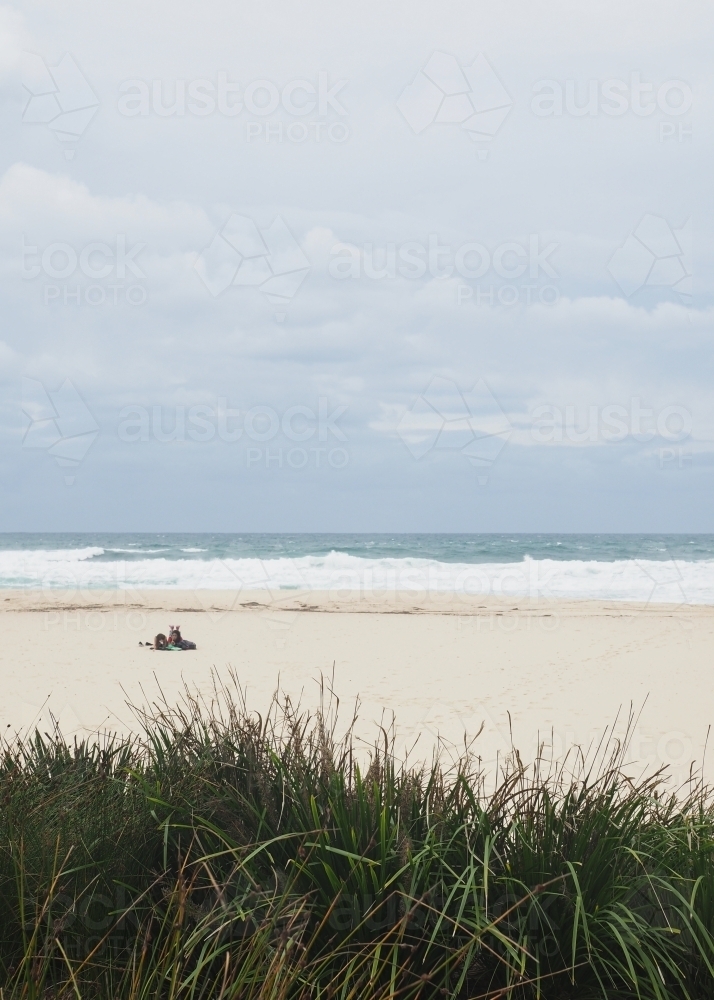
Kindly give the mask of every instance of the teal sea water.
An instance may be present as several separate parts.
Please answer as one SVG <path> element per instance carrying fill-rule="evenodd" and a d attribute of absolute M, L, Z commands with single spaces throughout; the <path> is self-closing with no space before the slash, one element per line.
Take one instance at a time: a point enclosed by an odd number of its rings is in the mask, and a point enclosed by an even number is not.
<path fill-rule="evenodd" d="M 714 535 L 380 534 L 201 534 L 20 533 L 0 535 L 0 588 L 62 588 L 301 589 L 336 592 L 402 590 L 421 592 L 456 592 L 488 596 L 521 595 L 536 598 L 588 598 L 669 602 L 714 603 Z"/>

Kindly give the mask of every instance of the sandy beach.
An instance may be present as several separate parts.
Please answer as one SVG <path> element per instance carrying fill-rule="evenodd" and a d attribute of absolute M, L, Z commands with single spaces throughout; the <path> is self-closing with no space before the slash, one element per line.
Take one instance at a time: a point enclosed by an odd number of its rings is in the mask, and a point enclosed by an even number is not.
<path fill-rule="evenodd" d="M 439 736 L 457 745 L 484 726 L 476 747 L 490 765 L 514 743 L 531 760 L 540 740 L 560 754 L 571 744 L 589 745 L 619 715 L 621 732 L 631 704 L 639 714 L 629 757 L 647 767 L 668 764 L 675 780 L 685 779 L 691 760 L 701 761 L 709 725 L 714 721 L 710 679 L 714 650 L 714 607 L 698 605 L 672 606 L 583 601 L 535 603 L 393 593 L 366 597 L 311 592 L 137 591 L 135 592 L 5 591 L 1 597 L 4 652 L 0 683 L 1 725 L 6 734 L 32 727 L 49 728 L 51 712 L 67 735 L 100 729 L 124 731 L 138 727 L 128 703 L 145 704 L 163 695 L 173 703 L 185 685 L 209 693 L 214 673 L 226 680 L 233 669 L 246 690 L 249 707 L 264 712 L 277 686 L 309 708 L 318 704 L 320 676 L 333 677 L 345 724 L 360 698 L 358 735 L 373 737 L 376 725 L 396 715 L 400 753 L 417 741 L 414 756 L 427 757 Z M 199 649 L 179 654 L 153 652 L 139 645 L 176 622 Z"/>

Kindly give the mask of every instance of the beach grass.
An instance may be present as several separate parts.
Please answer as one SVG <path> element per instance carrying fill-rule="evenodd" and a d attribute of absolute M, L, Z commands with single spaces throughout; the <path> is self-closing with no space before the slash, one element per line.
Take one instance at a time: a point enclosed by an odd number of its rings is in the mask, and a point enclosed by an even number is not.
<path fill-rule="evenodd" d="M 429 998 L 714 998 L 714 799 L 697 780 L 673 792 L 663 772 L 634 778 L 626 740 L 607 739 L 560 762 L 543 756 L 526 767 L 515 750 L 494 773 L 483 773 L 477 754 L 478 739 L 457 756 L 443 752 L 423 766 L 397 760 L 392 730 L 380 729 L 371 748 L 356 740 L 353 725 L 338 737 L 336 700 L 327 687 L 313 714 L 277 697 L 265 718 L 249 711 L 238 686 L 217 686 L 210 700 L 187 693 L 177 706 L 162 704 L 140 714 L 137 736 L 66 741 L 57 730 L 5 743 L 0 768 L 0 987 L 2 1000 L 48 998 L 266 1000 Z"/>

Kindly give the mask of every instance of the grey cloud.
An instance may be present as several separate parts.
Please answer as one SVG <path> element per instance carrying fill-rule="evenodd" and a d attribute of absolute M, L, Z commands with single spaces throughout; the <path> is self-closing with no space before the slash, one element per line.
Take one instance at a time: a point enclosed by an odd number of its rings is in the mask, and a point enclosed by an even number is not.
<path fill-rule="evenodd" d="M 661 530 L 711 529 L 713 414 L 711 401 L 713 224 L 704 155 L 695 159 L 686 126 L 709 114 L 698 82 L 706 77 L 712 12 L 699 3 L 687 13 L 610 3 L 585 11 L 559 2 L 537 14 L 524 1 L 509 9 L 370 3 L 340 14 L 321 1 L 308 14 L 267 4 L 248 12 L 217 0 L 190 15 L 187 4 L 142 6 L 133 1 L 89 18 L 79 9 L 60 18 L 49 5 L 0 12 L 0 122 L 5 140 L 0 158 L 0 278 L 5 306 L 0 355 L 0 461 L 8 488 L 6 527 L 162 528 L 165 522 L 143 520 L 152 506 L 174 527 L 425 529 L 626 530 L 638 510 Z M 178 410 L 210 424 L 223 409 L 319 412 L 320 400 L 342 408 L 349 462 L 339 470 L 309 451 L 304 468 L 282 430 L 268 441 L 209 439 L 123 441 L 117 429 L 125 407 L 159 408 L 169 430 Z M 482 487 L 475 469 L 446 447 L 414 459 L 397 428 L 435 379 L 449 380 L 464 395 L 483 380 L 513 429 Z M 530 425 L 537 406 L 575 407 L 581 424 L 591 407 L 630 406 L 633 398 L 658 411 L 681 404 L 692 412 L 692 457 L 660 455 L 655 444 L 534 441 Z M 23 447 L 22 378 L 40 383 L 49 397 L 70 380 L 99 429 L 68 488 L 48 449 Z M 73 132 L 71 161 L 48 125 L 21 120 L 28 94 L 56 96 L 65 85 L 50 75 L 68 52 L 99 104 L 78 96 L 61 113 L 93 112 L 85 127 Z M 229 100 L 244 100 L 249 83 L 266 80 L 280 98 L 275 115 L 218 109 L 218 90 L 223 78 L 238 87 Z M 413 130 L 399 99 L 420 74 L 443 95 L 425 127 Z M 667 114 L 656 103 L 667 80 L 681 80 L 693 90 L 693 115 Z M 41 60 L 57 90 L 22 89 L 20 55 L 24 48 Z M 532 110 L 536 83 L 552 79 L 562 91 L 562 113 L 543 117 Z M 149 112 L 128 116 L 119 107 L 124 83 L 143 80 L 150 95 Z M 624 80 L 627 108 L 616 116 L 604 110 L 603 86 Z M 203 278 L 226 272 L 215 296 L 201 278 L 201 254 L 218 241 L 219 254 Z M 653 111 L 634 113 L 633 73 L 652 86 Z M 339 245 L 353 246 L 358 276 L 335 277 Z M 493 111 L 500 117 L 476 144 L 462 125 Z M 216 106 L 208 115 L 191 110 L 199 82 Z M 187 98 L 169 115 L 154 109 L 155 80 L 164 110 L 176 102 L 180 80 Z M 692 255 L 675 236 L 692 217 Z M 593 114 L 567 111 L 587 98 L 595 80 Z M 695 281 L 691 303 L 679 283 L 691 272 Z M 177 464 L 186 473 L 177 492 L 169 479 Z M 550 275 L 537 256 L 552 244 Z M 303 115 L 290 110 L 312 99 L 316 108 Z M 342 81 L 332 104 L 324 96 Z M 262 451 L 249 465 L 248 446 Z"/>

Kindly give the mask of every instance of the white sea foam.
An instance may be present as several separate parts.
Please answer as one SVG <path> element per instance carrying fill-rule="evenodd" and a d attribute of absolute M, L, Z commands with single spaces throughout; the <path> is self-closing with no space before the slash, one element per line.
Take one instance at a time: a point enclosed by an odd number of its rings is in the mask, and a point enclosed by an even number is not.
<path fill-rule="evenodd" d="M 146 554 L 155 554 L 167 551 L 166 547 L 155 549 L 142 549 L 134 547 L 135 548 L 107 548 L 106 551 L 112 553 Z M 184 551 L 201 551 L 199 550 L 181 550 Z"/>
<path fill-rule="evenodd" d="M 448 563 L 410 557 L 369 559 L 334 551 L 326 555 L 283 558 L 166 559 L 96 560 L 92 557 L 104 554 L 102 547 L 67 550 L 0 551 L 0 587 L 84 589 L 133 589 L 156 588 L 194 590 L 258 590 L 301 589 L 331 593 L 405 591 L 418 595 L 454 593 L 475 596 L 514 597 L 537 600 L 578 598 L 663 603 L 714 604 L 714 560 L 687 561 L 623 560 L 618 561 L 530 559 L 506 563 Z"/>
<path fill-rule="evenodd" d="M 48 564 L 61 564 L 65 563 L 72 564 L 103 555 L 105 551 L 103 547 L 90 546 L 81 548 L 49 550 L 42 549 L 34 550 L 16 550 L 0 551 L 0 579 L 2 579 L 4 567 L 13 568 L 21 562 L 27 562 L 37 566 Z"/>

